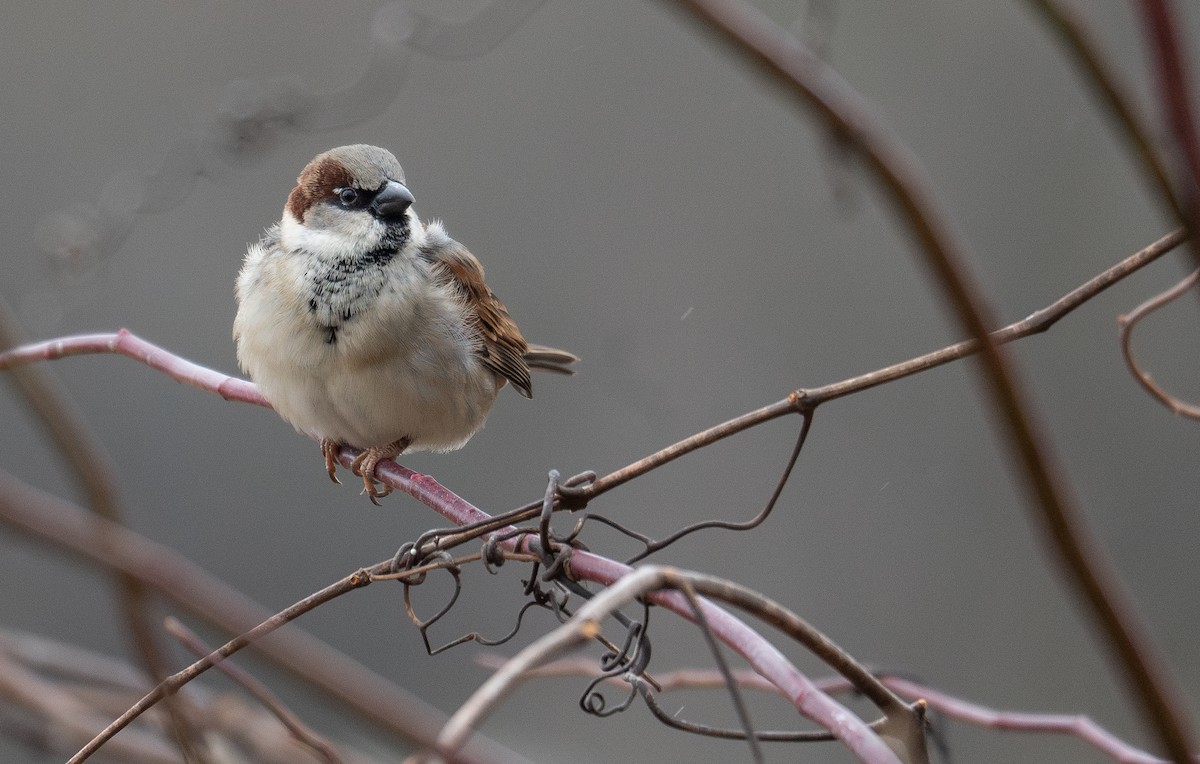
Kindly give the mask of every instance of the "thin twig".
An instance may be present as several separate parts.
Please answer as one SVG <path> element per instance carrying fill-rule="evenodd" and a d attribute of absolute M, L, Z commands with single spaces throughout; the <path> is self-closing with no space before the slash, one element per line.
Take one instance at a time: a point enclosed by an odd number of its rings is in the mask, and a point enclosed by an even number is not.
<path fill-rule="evenodd" d="M 820 404 L 919 373 L 979 353 L 980 346 L 977 340 L 966 340 L 924 355 L 837 382 L 813 388 L 801 388 L 782 400 L 709 428 L 597 479 L 578 490 L 588 500 L 697 449 L 779 417 L 815 408 Z M 1124 259 L 1027 317 L 991 333 L 993 343 L 1002 344 L 1046 331 L 1068 314 L 1108 288 L 1181 245 L 1187 238 L 1184 229 L 1178 229 Z"/>
<path fill-rule="evenodd" d="M 177 553 L 124 527 L 112 526 L 67 501 L 34 488 L 0 470 L 0 523 L 113 571 L 128 573 L 184 610 L 232 634 L 239 634 L 270 617 L 274 613 L 217 579 Z M 271 639 L 255 645 L 257 653 L 284 670 L 313 685 L 383 730 L 417 745 L 432 745 L 432 730 L 438 729 L 446 718 L 438 709 L 293 626 L 272 635 Z M 462 761 L 480 763 L 525 761 L 514 752 L 482 737 L 460 756 Z M 98 535 L 111 534 L 112 545 L 97 544 Z"/>
<path fill-rule="evenodd" d="M 697 591 L 743 610 L 772 625 L 794 639 L 845 678 L 861 693 L 882 711 L 887 719 L 880 728 L 880 734 L 889 735 L 899 740 L 915 761 L 925 760 L 924 725 L 917 712 L 887 688 L 866 668 L 831 640 L 794 613 L 759 593 L 738 583 L 699 573 L 688 573 L 688 581 Z"/>
<path fill-rule="evenodd" d="M 1027 0 L 1027 4 L 1039 14 L 1050 30 L 1054 32 L 1086 77 L 1086 81 L 1100 98 L 1145 170 L 1164 205 L 1172 211 L 1175 218 L 1181 225 L 1186 224 L 1187 212 L 1177 193 L 1164 160 L 1157 149 L 1150 130 L 1141 121 L 1136 107 L 1114 71 L 1100 51 L 1100 47 L 1078 13 L 1055 0 Z"/>
<path fill-rule="evenodd" d="M 237 591 L 216 582 L 186 560 L 122 527 L 109 529 L 118 543 L 111 549 L 99 549 L 92 541 L 100 519 L 88 517 L 69 503 L 31 487 L 0 471 L 0 521 L 103 565 L 134 574 L 174 602 L 198 616 L 222 624 L 246 624 L 233 629 L 247 628 L 262 619 L 263 610 Z M 292 629 L 274 634 L 270 641 L 255 645 L 260 652 L 280 666 L 326 690 L 369 719 L 422 745 L 431 745 L 428 735 L 444 723 L 424 703 L 395 688 L 335 651 Z M 818 690 L 757 632 L 725 611 L 706 602 L 702 605 L 715 634 L 748 661 L 757 672 L 773 681 L 782 693 L 806 716 L 827 729 L 838 724 L 850 725 L 848 734 L 871 734 L 866 726 Z M 427 479 L 413 481 L 414 492 L 448 517 L 468 522 L 486 520 L 486 514 Z M 571 558 L 570 574 L 576 579 L 609 586 L 631 572 L 628 566 L 579 550 Z M 478 743 L 457 754 L 457 761 L 507 761 L 519 758 L 493 743 L 482 747 Z M 654 596 L 655 602 L 686 617 L 691 611 L 682 598 L 663 593 Z M 388 574 L 392 563 L 390 559 L 370 568 L 372 574 Z M 392 479 L 408 471 L 391 463 Z M 441 505 L 433 498 L 444 493 L 452 496 Z M 504 541 L 505 548 L 515 550 L 517 541 Z"/>
<path fill-rule="evenodd" d="M 1181 187 L 1180 199 L 1185 211 L 1185 227 L 1195 233 L 1200 225 L 1200 136 L 1197 131 L 1192 109 L 1189 73 L 1184 63 L 1185 57 L 1183 42 L 1170 0 L 1134 0 L 1134 4 L 1140 7 L 1147 29 L 1147 45 L 1157 79 L 1160 101 L 1165 123 L 1171 132 L 1176 150 L 1176 181 Z M 1192 248 L 1196 264 L 1200 268 L 1200 243 Z"/>
<path fill-rule="evenodd" d="M 755 735 L 755 730 L 742 695 L 716 640 L 708 626 L 695 589 L 689 580 L 683 579 L 678 589 L 684 595 L 692 609 L 693 617 L 703 636 L 732 701 L 736 715 L 754 761 L 759 762 L 764 761 L 762 750 Z"/>
<path fill-rule="evenodd" d="M 761 635 L 723 609 L 702 600 L 701 605 L 714 634 L 744 658 L 763 676 L 769 678 L 803 715 L 837 735 L 854 750 L 864 736 L 874 736 L 865 724 L 819 691 Z M 590 581 L 611 588 L 634 572 L 629 566 L 589 552 L 575 550 L 570 559 L 568 574 L 572 580 Z M 425 481 L 414 495 L 445 516 L 465 524 L 486 522 L 490 517 L 426 476 L 417 475 Z M 672 592 L 660 592 L 651 596 L 652 601 L 685 617 L 692 617 L 690 607 L 684 598 Z M 402 479 L 398 486 L 407 492 L 413 472 L 388 461 L 380 465 Z M 519 535 L 501 542 L 505 548 L 519 553 L 526 550 L 530 537 Z M 528 518 L 540 513 L 542 501 L 524 512 Z M 451 506 L 442 508 L 432 497 L 437 496 L 444 500 L 448 493 Z M 339 459 L 348 459 L 347 449 L 342 449 Z M 523 512 L 512 512 L 510 517 Z"/>
<path fill-rule="evenodd" d="M 578 488 L 577 493 L 587 501 L 693 451 L 782 416 L 802 412 L 815 406 L 959 360 L 980 352 L 977 340 L 966 340 L 911 359 L 847 379 L 817 387 L 799 389 L 786 398 L 714 426 L 660 450 Z M 271 407 L 252 383 L 197 365 L 122 329 L 116 333 L 73 336 L 24 345 L 0 354 L 0 370 L 41 361 L 86 354 L 117 354 L 132 358 L 181 381 L 231 400 Z M 1025 318 L 992 333 L 992 340 L 1000 345 L 1049 330 L 1055 323 L 1108 288 L 1178 247 L 1188 238 L 1182 229 L 1170 233 L 1117 263 Z M 380 463 L 378 475 L 381 481 L 418 499 L 457 524 L 468 524 L 470 516 L 502 525 L 498 517 L 485 516 L 447 491 L 430 476 L 415 473 L 389 460 Z M 537 515 L 541 501 L 503 520 L 507 523 L 518 523 Z M 347 467 L 359 451 L 343 446 L 338 460 Z"/>
<path fill-rule="evenodd" d="M 176 380 L 210 392 L 215 392 L 227 400 L 243 402 L 272 408 L 253 383 L 196 364 L 142 339 L 124 328 L 115 333 L 80 335 L 24 345 L 0 354 L 0 371 L 39 360 L 53 360 L 69 356 L 91 354 L 117 354 L 129 357 L 166 374 Z"/>
<path fill-rule="evenodd" d="M 1139 709 L 1174 758 L 1183 763 L 1193 748 L 1191 728 L 1178 700 L 1179 692 L 1163 666 L 1141 620 L 1121 586 L 1103 548 L 1092 538 L 1086 519 L 1046 438 L 1029 414 L 1022 387 L 1010 362 L 988 335 L 992 311 L 966 270 L 963 248 L 940 213 L 913 157 L 888 133 L 849 84 L 762 13 L 743 2 L 728 0 L 675 0 L 738 53 L 812 107 L 856 148 L 918 242 L 963 331 L 979 342 L 986 393 L 1001 424 L 1003 436 L 1036 509 L 1035 519 L 1045 532 L 1054 556 L 1086 603 L 1108 647 L 1116 654 L 1124 677 L 1135 691 Z M 1190 200 L 1200 205 L 1200 194 Z"/>
<path fill-rule="evenodd" d="M 1085 715 L 1019 712 L 996 709 L 964 699 L 904 677 L 880 674 L 876 677 L 883 684 L 903 697 L 925 701 L 931 709 L 946 717 L 979 727 L 1034 734 L 1060 734 L 1075 737 L 1121 764 L 1166 764 L 1166 760 L 1137 748 L 1102 727 Z M 700 669 L 682 669 L 655 672 L 660 694 L 677 690 L 722 689 L 726 683 L 720 672 Z M 565 658 L 542 664 L 528 672 L 527 678 L 595 677 L 596 673 L 595 661 L 584 658 Z M 778 695 L 779 688 L 752 671 L 734 671 L 733 676 L 741 687 Z M 843 676 L 832 676 L 812 680 L 822 691 L 833 693 L 856 691 L 853 685 Z M 474 659 L 483 667 L 494 670 L 503 666 L 506 657 L 495 654 L 481 654 Z M 819 739 L 827 739 L 826 733 L 818 731 L 811 733 Z M 610 682 L 623 683 L 625 679 L 614 677 Z"/>
<path fill-rule="evenodd" d="M 242 687 L 263 705 L 289 732 L 297 743 L 307 748 L 319 759 L 331 764 L 341 764 L 342 760 L 331 743 L 305 723 L 262 683 L 249 673 L 230 661 L 217 662 L 216 668 Z M 164 620 L 164 628 L 188 649 L 200 658 L 211 652 L 211 648 L 203 643 L 198 635 L 173 616 Z"/>
<path fill-rule="evenodd" d="M 659 602 L 682 600 L 687 609 L 686 599 L 660 590 L 680 588 L 686 582 L 706 597 L 720 597 L 728 591 L 722 586 L 713 586 L 714 578 L 649 564 L 630 572 L 583 604 L 573 617 L 559 628 L 543 636 L 517 654 L 483 683 L 452 717 L 438 736 L 437 754 L 444 757 L 453 756 L 484 717 L 526 677 L 528 671 L 576 646 L 593 639 L 601 632 L 601 622 L 621 607 L 640 597 L 655 593 L 651 598 Z M 838 723 L 822 725 L 836 736 L 863 762 L 898 762 L 895 753 L 856 716 L 842 709 Z M 719 627 L 714 617 L 725 612 L 701 601 L 706 616 L 717 634 Z M 760 616 L 759 606 L 767 603 L 776 608 L 780 607 L 759 595 L 752 612 Z M 924 750 L 923 745 L 918 749 L 908 749 L 913 761 L 927 761 L 917 753 Z M 772 647 L 773 660 L 791 664 Z M 908 707 L 896 698 L 902 715 L 907 715 Z M 804 699 L 791 695 L 793 702 L 804 703 Z M 907 742 L 906 736 L 897 739 Z"/>
<path fill-rule="evenodd" d="M 1122 353 L 1128 367 L 1135 378 L 1151 395 L 1175 413 L 1194 419 L 1200 419 L 1200 406 L 1188 403 L 1168 392 L 1152 380 L 1151 376 L 1140 367 L 1133 356 L 1131 341 L 1133 328 L 1145 317 L 1180 297 L 1200 281 L 1200 270 L 1197 270 L 1167 290 L 1145 301 L 1127 314 L 1118 317 Z"/>
<path fill-rule="evenodd" d="M 1164 760 L 1132 746 L 1101 727 L 1088 717 L 1081 715 L 1044 714 L 998 710 L 974 703 L 900 677 L 885 677 L 880 679 L 892 689 L 905 696 L 925 700 L 931 708 L 946 716 L 981 727 L 1032 733 L 1054 733 L 1074 736 L 1123 764 L 1163 764 Z M 821 685 L 829 691 L 836 690 L 835 683 L 841 683 L 837 677 Z"/>
<path fill-rule="evenodd" d="M 177 692 L 181 687 L 213 666 L 236 652 L 322 604 L 350 591 L 366 586 L 371 582 L 370 572 L 359 570 L 286 608 L 247 632 L 236 637 L 183 670 L 168 677 L 95 737 L 68 760 L 68 764 L 82 764 L 106 742 L 140 715 L 164 698 Z"/>
<path fill-rule="evenodd" d="M 748 733 L 742 729 L 720 728 L 683 719 L 677 714 L 668 713 L 659 703 L 656 696 L 646 681 L 636 676 L 630 676 L 625 679 L 632 684 L 653 716 L 662 723 L 672 728 L 703 736 L 727 739 L 746 740 L 752 735 L 755 740 L 767 742 L 827 742 L 835 739 L 829 732 L 822 730 L 785 731 L 769 730 L 753 730 Z M 871 729 L 878 730 L 883 720 L 878 720 L 869 725 Z M 722 683 L 723 688 L 729 686 Z"/>
<path fill-rule="evenodd" d="M 84 491 L 89 508 L 99 516 L 116 524 L 121 524 L 121 510 L 111 464 L 91 429 L 72 403 L 71 399 L 49 370 L 31 366 L 13 370 L 11 378 L 27 405 L 41 423 L 62 460 L 69 468 Z M 149 590 L 134 577 L 124 573 L 116 573 L 120 609 L 137 655 L 153 683 L 161 682 L 168 674 L 169 661 L 156 632 Z M 165 706 L 171 733 L 185 761 L 201 764 L 206 761 L 201 739 L 190 720 L 188 704 L 185 698 L 172 698 Z M 7 349 L 19 344 L 15 319 L 6 303 L 0 298 L 0 349 Z M 100 536 L 96 542 L 106 546 L 111 540 L 106 536 Z"/>

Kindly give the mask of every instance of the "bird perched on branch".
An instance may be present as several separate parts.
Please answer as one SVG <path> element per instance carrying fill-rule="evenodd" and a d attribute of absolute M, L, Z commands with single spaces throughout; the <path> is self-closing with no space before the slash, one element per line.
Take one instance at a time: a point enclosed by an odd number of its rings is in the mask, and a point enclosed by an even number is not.
<path fill-rule="evenodd" d="M 448 236 L 440 221 L 420 222 L 412 207 L 414 200 L 395 156 L 370 144 L 334 148 L 315 157 L 303 170 L 286 203 L 282 219 L 249 248 L 237 282 L 238 311 L 233 331 L 239 362 L 283 419 L 319 440 L 329 475 L 336 483 L 336 453 L 342 444 L 363 449 L 351 465 L 373 503 L 391 490 L 375 483 L 377 463 L 406 451 L 460 449 L 483 425 L 501 388 L 510 383 L 523 397 L 532 397 L 530 369 L 571 374 L 574 354 L 526 342 L 507 310 L 485 282 L 481 263 L 462 245 Z"/>

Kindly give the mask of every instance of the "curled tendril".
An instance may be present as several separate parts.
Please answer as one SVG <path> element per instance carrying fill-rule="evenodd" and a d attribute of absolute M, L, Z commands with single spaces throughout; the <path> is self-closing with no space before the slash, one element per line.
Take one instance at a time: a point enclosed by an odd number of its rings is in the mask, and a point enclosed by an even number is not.
<path fill-rule="evenodd" d="M 404 587 L 403 599 L 406 615 L 417 628 L 428 654 L 435 655 L 467 642 L 472 642 L 491 647 L 501 645 L 515 637 L 520 630 L 526 612 L 532 608 L 539 607 L 559 613 L 565 608 L 568 595 L 564 593 L 561 599 L 555 597 L 553 593 L 538 586 L 530 593 L 531 599 L 522 606 L 511 629 L 501 637 L 495 638 L 486 637 L 479 631 L 469 632 L 437 647 L 433 646 L 429 636 L 429 630 L 453 609 L 462 591 L 461 570 L 449 553 L 439 550 L 424 557 L 422 562 L 425 566 L 442 564 L 438 569 L 449 573 L 454 583 L 454 589 L 448 600 L 438 611 L 428 618 L 422 618 L 415 611 L 412 601 L 412 588 L 423 583 L 428 575 L 427 571 L 414 572 L 411 577 L 399 579 Z M 403 546 L 399 558 L 407 552 Z M 536 583 L 538 577 L 530 576 Z"/>
<path fill-rule="evenodd" d="M 507 560 L 500 538 L 496 534 L 486 538 L 481 549 L 481 561 L 486 571 L 491 574 L 495 575 L 499 573 L 499 569 Z"/>
<path fill-rule="evenodd" d="M 589 517 L 644 545 L 642 551 L 625 561 L 627 565 L 632 565 L 698 531 L 713 529 L 743 531 L 754 529 L 767 520 L 777 504 L 798 460 L 812 423 L 813 415 L 812 410 L 801 410 L 802 423 L 790 455 L 765 505 L 754 517 L 742 522 L 722 520 L 705 520 L 684 527 L 657 541 L 602 515 L 591 513 Z M 804 405 L 802 398 L 796 398 L 798 407 Z"/>
<path fill-rule="evenodd" d="M 586 490 L 597 480 L 597 474 L 593 471 L 586 471 L 573 476 L 562 482 L 557 487 L 557 496 L 561 507 L 574 511 L 585 508 L 590 497 Z"/>
<path fill-rule="evenodd" d="M 621 702 L 610 708 L 606 698 L 599 688 L 610 679 L 620 676 L 628 678 L 643 676 L 651 656 L 651 646 L 647 634 L 649 615 L 649 603 L 643 602 L 643 617 L 641 621 L 632 621 L 628 618 L 618 617 L 626 626 L 625 642 L 619 647 L 613 646 L 599 658 L 601 673 L 589 682 L 580 698 L 580 707 L 584 712 L 603 718 L 619 713 L 629 708 L 637 694 L 632 685 Z"/>
<path fill-rule="evenodd" d="M 406 569 L 413 567 L 417 564 L 415 551 L 419 548 L 416 542 L 406 542 L 397 551 L 393 557 L 390 568 L 391 573 L 398 573 Z"/>

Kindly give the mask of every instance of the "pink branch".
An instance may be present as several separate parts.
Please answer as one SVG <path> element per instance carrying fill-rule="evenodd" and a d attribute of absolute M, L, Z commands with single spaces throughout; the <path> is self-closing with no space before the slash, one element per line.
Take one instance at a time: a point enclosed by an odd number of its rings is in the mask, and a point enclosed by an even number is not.
<path fill-rule="evenodd" d="M 178 381 L 220 395 L 227 400 L 249 403 L 271 408 L 270 404 L 261 394 L 252 382 L 229 376 L 179 357 L 137 336 L 124 328 L 115 333 L 81 335 L 28 344 L 0 353 L 0 370 L 43 360 L 54 360 L 68 356 L 113 353 L 124 355 L 164 373 Z"/>
<path fill-rule="evenodd" d="M 717 605 L 702 599 L 701 606 L 710 628 L 717 637 L 745 659 L 754 670 L 775 685 L 800 713 L 829 731 L 841 740 L 864 761 L 892 761 L 894 756 L 861 719 L 821 690 L 768 641 L 744 622 Z M 431 477 L 390 462 L 382 462 L 377 475 L 383 482 L 407 493 L 457 524 L 464 525 L 489 520 L 490 516 L 444 487 Z M 572 578 L 610 586 L 633 572 L 634 568 L 592 553 L 577 550 L 571 557 L 569 569 Z M 677 591 L 659 591 L 648 596 L 652 601 L 689 620 L 695 620 L 687 599 Z M 513 551 L 531 551 L 519 540 L 511 540 L 502 545 Z"/>
<path fill-rule="evenodd" d="M 726 610 L 701 599 L 704 614 L 713 633 L 780 689 L 801 714 L 833 733 L 865 762 L 895 762 L 894 755 L 862 719 L 821 691 L 783 656 L 770 642 Z M 196 365 L 123 329 L 114 334 L 81 335 L 25 345 L 0 353 L 0 370 L 34 362 L 76 355 L 110 353 L 127 356 L 180 381 L 230 400 L 271 407 L 253 383 Z M 380 463 L 377 476 L 381 481 L 417 499 L 459 526 L 487 520 L 492 517 L 429 477 L 390 461 Z M 569 563 L 572 577 L 609 586 L 632 572 L 630 567 L 591 553 L 576 552 Z M 677 592 L 659 592 L 651 596 L 655 602 L 690 620 L 695 617 L 685 597 Z M 343 447 L 340 457 L 346 464 L 357 451 Z M 514 539 L 506 544 L 514 550 L 523 543 Z"/>
<path fill-rule="evenodd" d="M 982 727 L 1006 730 L 1068 734 L 1083 740 L 1123 764 L 1166 764 L 1165 760 L 1149 754 L 1131 746 L 1083 715 L 1044 714 L 998 710 L 971 702 L 899 677 L 882 677 L 884 684 L 905 696 L 924 699 L 933 708 L 950 717 Z"/>

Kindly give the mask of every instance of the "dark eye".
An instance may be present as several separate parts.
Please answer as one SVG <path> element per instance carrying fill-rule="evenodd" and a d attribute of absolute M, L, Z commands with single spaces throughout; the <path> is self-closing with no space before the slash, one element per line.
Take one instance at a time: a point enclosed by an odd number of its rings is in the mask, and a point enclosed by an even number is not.
<path fill-rule="evenodd" d="M 359 200 L 360 194 L 356 189 L 347 187 L 334 190 L 341 205 L 347 207 L 354 207 Z"/>

